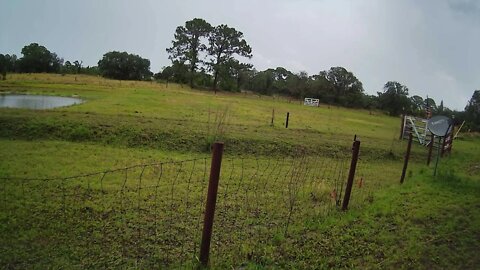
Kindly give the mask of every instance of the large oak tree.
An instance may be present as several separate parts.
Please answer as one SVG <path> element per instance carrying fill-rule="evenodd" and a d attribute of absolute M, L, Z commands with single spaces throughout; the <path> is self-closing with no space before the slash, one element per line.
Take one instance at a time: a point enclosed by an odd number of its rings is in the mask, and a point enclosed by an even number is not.
<path fill-rule="evenodd" d="M 142 80 L 149 79 L 152 74 L 150 71 L 150 61 L 139 56 L 125 52 L 112 51 L 104 54 L 102 59 L 98 63 L 98 68 L 102 76 L 109 78 L 123 80 Z"/>
<path fill-rule="evenodd" d="M 379 105 L 381 109 L 388 111 L 390 115 L 395 116 L 408 110 L 410 105 L 410 101 L 408 97 L 408 88 L 400 83 L 395 81 L 388 81 L 383 88 L 383 92 L 378 92 L 379 100 Z"/>
<path fill-rule="evenodd" d="M 51 52 L 45 47 L 36 43 L 32 43 L 23 47 L 21 52 L 24 56 L 18 60 L 19 70 L 21 72 L 31 73 L 36 72 L 59 72 L 60 68 L 63 63 L 63 59 L 60 59 L 56 54 Z"/>

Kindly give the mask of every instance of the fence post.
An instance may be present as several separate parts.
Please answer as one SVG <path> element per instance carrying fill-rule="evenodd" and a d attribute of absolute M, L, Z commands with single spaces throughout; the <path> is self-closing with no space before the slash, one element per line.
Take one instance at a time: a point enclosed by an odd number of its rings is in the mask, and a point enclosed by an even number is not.
<path fill-rule="evenodd" d="M 288 112 L 287 111 L 286 120 L 285 128 L 288 128 L 289 121 L 289 117 L 290 113 Z"/>
<path fill-rule="evenodd" d="M 450 135 L 450 142 L 448 150 L 449 154 L 451 154 L 452 146 L 453 148 L 454 134 L 454 130 L 455 130 L 453 126 L 452 131 Z"/>
<path fill-rule="evenodd" d="M 200 261 L 203 266 L 207 266 L 209 258 L 210 245 L 213 227 L 214 214 L 215 210 L 220 173 L 224 144 L 220 142 L 215 142 L 213 145 L 212 157 L 210 175 L 209 181 L 207 198 L 205 211 L 204 222 L 201 244 L 200 251 Z"/>
<path fill-rule="evenodd" d="M 274 119 L 275 111 L 276 110 L 272 109 L 272 115 L 271 122 L 271 126 L 274 126 Z"/>
<path fill-rule="evenodd" d="M 401 184 L 403 184 L 406 173 L 406 172 L 408 165 L 410 154 L 411 147 L 412 143 L 413 135 L 411 131 L 409 134 L 409 138 L 407 147 L 407 151 L 405 156 L 404 167 L 403 165 L 402 175 L 400 181 Z"/>
<path fill-rule="evenodd" d="M 429 166 L 431 161 L 431 159 L 433 148 L 435 142 L 434 141 L 434 135 L 432 132 L 431 136 L 431 140 L 430 142 L 428 155 L 427 160 L 427 166 Z"/>
<path fill-rule="evenodd" d="M 441 153 L 440 157 L 442 157 L 443 159 L 444 156 L 446 143 L 448 136 L 444 136 L 443 139 L 443 141 L 441 145 Z"/>
<path fill-rule="evenodd" d="M 349 174 L 348 176 L 346 188 L 342 206 L 342 210 L 344 211 L 348 209 L 349 199 L 350 201 L 351 192 L 355 175 L 356 167 L 358 159 L 360 146 L 360 141 L 356 141 L 356 136 L 355 134 L 355 139 L 353 143 L 352 150 L 352 156 Z"/>

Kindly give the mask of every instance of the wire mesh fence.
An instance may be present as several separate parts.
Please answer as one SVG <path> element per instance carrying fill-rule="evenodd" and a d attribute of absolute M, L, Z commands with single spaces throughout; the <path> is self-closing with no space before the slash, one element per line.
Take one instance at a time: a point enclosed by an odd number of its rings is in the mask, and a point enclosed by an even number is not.
<path fill-rule="evenodd" d="M 197 265 L 211 158 L 199 158 L 188 160 L 138 165 L 124 168 L 68 177 L 33 179 L 6 177 L 0 178 L 2 198 L 0 216 L 2 229 L 0 233 L 3 265 L 15 264 L 29 266 L 40 257 L 50 256 L 52 262 L 64 259 L 84 268 L 113 268 L 124 267 L 145 268 L 171 266 L 192 267 Z M 210 257 L 213 263 L 218 260 L 227 265 L 239 265 L 243 260 L 271 252 L 281 252 L 277 243 L 283 239 L 299 236 L 298 232 L 306 222 L 311 222 L 337 208 L 341 203 L 350 162 L 349 155 L 341 154 L 328 157 L 298 155 L 294 157 L 270 158 L 259 158 L 224 157 L 221 172 Z M 368 197 L 368 192 L 363 192 L 366 179 L 370 176 L 365 164 L 360 159 L 356 178 L 352 204 L 360 203 Z M 19 252 L 29 254 L 27 262 Z"/>

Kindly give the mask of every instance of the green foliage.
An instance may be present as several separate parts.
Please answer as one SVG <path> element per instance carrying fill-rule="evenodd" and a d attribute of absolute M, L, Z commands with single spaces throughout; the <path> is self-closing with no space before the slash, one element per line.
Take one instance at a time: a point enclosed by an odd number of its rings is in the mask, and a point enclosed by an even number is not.
<path fill-rule="evenodd" d="M 41 72 L 47 72 L 58 73 L 63 62 L 63 59 L 60 59 L 55 53 L 51 53 L 46 47 L 42 46 L 37 43 L 30 43 L 32 44 L 23 47 L 22 50 L 23 57 L 18 60 L 18 67 L 20 72 L 28 73 Z"/>
<path fill-rule="evenodd" d="M 189 74 L 189 81 L 192 88 L 194 87 L 194 77 L 197 69 L 197 65 L 200 61 L 199 54 L 207 49 L 206 45 L 202 43 L 202 39 L 208 37 L 213 28 L 209 23 L 202 19 L 196 18 L 186 22 L 184 26 L 178 26 L 175 32 L 173 41 L 172 42 L 172 47 L 165 49 L 169 55 L 169 59 L 175 62 L 188 66 Z"/>
<path fill-rule="evenodd" d="M 425 116 L 425 109 L 426 105 L 424 99 L 421 97 L 417 95 L 413 95 L 415 96 L 410 97 L 410 105 L 411 113 L 418 116 Z"/>
<path fill-rule="evenodd" d="M 389 81 L 384 85 L 384 89 L 383 93 L 379 92 L 378 94 L 379 98 L 379 105 L 382 110 L 388 111 L 390 115 L 395 116 L 407 112 L 409 108 L 410 102 L 408 98 L 408 88 L 400 83 L 393 81 Z"/>
<path fill-rule="evenodd" d="M 465 109 L 465 118 L 468 122 L 469 127 L 473 130 L 480 131 L 480 90 L 475 90 Z"/>
<path fill-rule="evenodd" d="M 66 61 L 62 67 L 62 68 L 61 72 L 64 74 L 79 74 L 83 72 L 81 71 L 85 69 L 82 67 L 83 61 L 81 61 L 75 60 L 72 64 L 70 61 Z"/>
<path fill-rule="evenodd" d="M 208 53 L 211 58 L 209 64 L 214 76 L 213 88 L 216 89 L 219 77 L 219 73 L 223 70 L 228 69 L 232 66 L 236 66 L 239 67 L 238 61 L 235 60 L 234 56 L 240 56 L 248 58 L 252 58 L 252 49 L 243 38 L 243 33 L 233 28 L 223 24 L 215 27 L 209 36 L 208 41 L 209 39 Z"/>
<path fill-rule="evenodd" d="M 149 80 L 152 74 L 150 71 L 150 61 L 139 56 L 125 52 L 112 51 L 104 54 L 103 58 L 98 62 L 98 68 L 102 76 L 109 78 L 121 80 Z"/>
<path fill-rule="evenodd" d="M 188 66 L 181 62 L 174 60 L 176 61 L 173 61 L 171 66 L 164 67 L 162 71 L 156 74 L 155 73 L 155 78 L 160 80 L 164 80 L 168 82 L 171 81 L 178 83 L 187 83 L 189 80 L 190 76 L 188 72 Z"/>
<path fill-rule="evenodd" d="M 2 76 L 2 80 L 6 80 L 7 66 L 7 62 L 5 56 L 2 54 L 0 54 L 0 73 Z"/>
<path fill-rule="evenodd" d="M 0 57 L 4 56 L 3 57 L 3 64 L 0 65 L 0 69 L 3 69 L 2 73 L 3 72 L 11 72 L 9 73 L 17 72 L 18 70 L 18 63 L 17 56 L 14 54 L 11 55 L 7 54 L 4 55 L 0 54 Z"/>
<path fill-rule="evenodd" d="M 325 77 L 325 78 L 331 85 L 333 89 L 334 93 L 334 103 L 345 106 L 350 107 L 362 107 L 361 98 L 364 91 L 362 83 L 354 76 L 352 72 L 347 71 L 344 67 L 332 67 L 330 70 L 321 72 L 320 75 Z"/>

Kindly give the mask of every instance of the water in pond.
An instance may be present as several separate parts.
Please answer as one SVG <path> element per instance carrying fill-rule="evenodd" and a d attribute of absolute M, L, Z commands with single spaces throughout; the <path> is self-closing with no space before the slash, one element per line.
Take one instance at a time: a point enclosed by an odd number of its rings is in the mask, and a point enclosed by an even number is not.
<path fill-rule="evenodd" d="M 78 104 L 82 103 L 82 100 L 78 98 L 64 97 L 53 96 L 35 95 L 21 95 L 9 94 L 7 95 L 0 95 L 0 108 L 6 108 L 4 107 L 13 108 L 41 109 L 48 109 L 67 106 Z"/>

